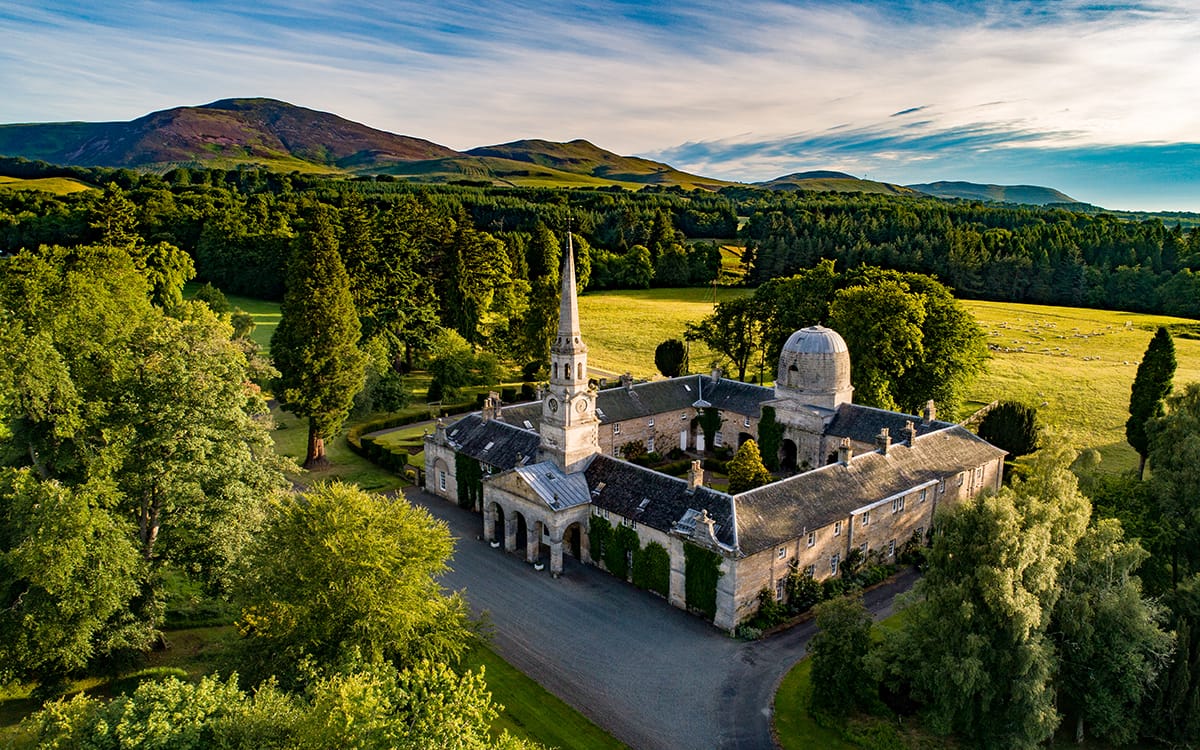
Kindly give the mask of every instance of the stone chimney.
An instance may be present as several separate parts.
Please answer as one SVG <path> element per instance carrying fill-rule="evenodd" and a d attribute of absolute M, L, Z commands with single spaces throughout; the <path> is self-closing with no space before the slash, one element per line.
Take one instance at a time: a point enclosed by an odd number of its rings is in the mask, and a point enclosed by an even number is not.
<path fill-rule="evenodd" d="M 539 402 L 543 401 L 545 395 L 545 391 L 542 385 L 538 384 L 535 390 L 535 396 L 534 400 Z"/>
<path fill-rule="evenodd" d="M 484 422 L 499 418 L 501 413 L 501 399 L 497 392 L 491 391 L 488 395 L 484 402 L 481 412 L 481 417 Z"/>
<path fill-rule="evenodd" d="M 927 401 L 927 402 L 923 412 L 923 425 L 930 425 L 936 418 L 935 402 L 932 400 Z"/>
<path fill-rule="evenodd" d="M 621 385 L 627 389 L 632 389 L 634 381 L 631 373 L 627 372 L 620 376 L 620 381 Z"/>
<path fill-rule="evenodd" d="M 904 434 L 905 443 L 910 447 L 914 445 L 917 432 L 913 421 L 909 420 L 905 423 Z"/>
<path fill-rule="evenodd" d="M 843 465 L 848 465 L 853 455 L 853 451 L 850 440 L 847 436 L 841 439 L 838 450 L 838 462 Z"/>
<path fill-rule="evenodd" d="M 876 437 L 875 442 L 878 452 L 886 456 L 891 446 L 891 436 L 888 428 L 884 427 Z"/>
<path fill-rule="evenodd" d="M 693 460 L 688 474 L 688 483 L 690 488 L 694 490 L 702 486 L 704 477 L 704 472 L 701 460 Z"/>
<path fill-rule="evenodd" d="M 722 368 L 714 365 L 711 371 L 711 380 L 715 383 L 721 379 L 723 373 Z"/>
<path fill-rule="evenodd" d="M 446 444 L 446 424 L 443 418 L 439 417 L 436 421 L 435 430 L 435 440 L 440 444 Z"/>

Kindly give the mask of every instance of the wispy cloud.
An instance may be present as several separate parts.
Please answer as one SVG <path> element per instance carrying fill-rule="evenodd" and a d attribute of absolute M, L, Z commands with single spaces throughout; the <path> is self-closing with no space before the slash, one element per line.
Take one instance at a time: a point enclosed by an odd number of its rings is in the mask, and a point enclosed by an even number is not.
<path fill-rule="evenodd" d="M 673 158 L 683 167 L 746 178 L 780 174 L 809 166 L 873 172 L 944 163 L 956 152 L 975 160 L 1006 150 L 1106 149 L 1137 144 L 1191 142 L 1200 131 L 1200 109 L 1194 106 L 1194 72 L 1200 68 L 1200 16 L 1191 0 L 1161 0 L 1105 5 L 1080 0 L 1050 3 L 1033 0 L 786 3 L 775 0 L 749 0 L 732 11 L 727 2 L 644 3 L 631 0 L 472 2 L 277 0 L 246 2 L 10 0 L 0 7 L 0 121 L 126 119 L 163 107 L 248 95 L 271 96 L 461 148 L 524 137 L 587 138 L 615 151 Z"/>

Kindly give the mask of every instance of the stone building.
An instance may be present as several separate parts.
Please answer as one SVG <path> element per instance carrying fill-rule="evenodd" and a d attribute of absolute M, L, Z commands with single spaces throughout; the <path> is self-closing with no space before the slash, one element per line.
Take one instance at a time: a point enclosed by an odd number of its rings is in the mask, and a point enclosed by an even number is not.
<path fill-rule="evenodd" d="M 704 606 L 718 627 L 731 630 L 756 612 L 761 589 L 784 597 L 783 581 L 794 568 L 820 579 L 835 575 L 853 549 L 891 559 L 906 542 L 930 528 L 935 509 L 1001 486 L 1004 452 L 960 426 L 937 420 L 932 403 L 918 416 L 853 405 L 848 349 L 837 332 L 816 325 L 793 333 L 781 351 L 774 389 L 725 379 L 717 372 L 638 384 L 626 376 L 616 388 L 597 390 L 587 377 L 587 350 L 579 324 L 572 251 L 564 259 L 558 332 L 551 349 L 550 381 L 539 402 L 504 406 L 493 393 L 482 410 L 448 425 L 442 424 L 425 440 L 426 490 L 458 502 L 467 478 L 458 468 L 466 461 L 478 462 L 481 490 L 464 496 L 482 514 L 484 539 L 560 574 L 565 553 L 592 565 L 592 529 L 626 528 L 643 548 L 657 543 L 669 557 L 668 600 L 677 607 L 697 609 L 688 599 L 689 547 L 703 550 L 720 560 L 714 606 Z M 780 463 L 797 474 L 735 496 L 705 487 L 700 462 L 695 460 L 686 479 L 666 475 L 621 459 L 622 448 L 637 440 L 648 450 L 703 452 L 706 447 L 735 446 L 757 436 L 760 423 L 768 412 L 783 428 Z M 721 421 L 707 446 L 699 418 L 714 408 Z"/>

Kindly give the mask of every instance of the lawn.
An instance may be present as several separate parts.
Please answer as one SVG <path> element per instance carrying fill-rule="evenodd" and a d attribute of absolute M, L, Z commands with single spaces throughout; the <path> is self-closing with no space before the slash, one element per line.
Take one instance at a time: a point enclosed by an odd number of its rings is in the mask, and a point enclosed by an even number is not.
<path fill-rule="evenodd" d="M 0 176 L 0 190 L 36 190 L 57 195 L 64 195 L 72 193 L 96 189 L 92 186 L 72 178 L 61 177 L 39 178 L 29 179 L 5 176 Z"/>

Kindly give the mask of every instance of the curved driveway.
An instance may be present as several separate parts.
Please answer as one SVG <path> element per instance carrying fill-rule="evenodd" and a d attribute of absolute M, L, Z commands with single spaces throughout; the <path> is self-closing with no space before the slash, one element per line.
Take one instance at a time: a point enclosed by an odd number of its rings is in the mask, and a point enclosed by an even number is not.
<path fill-rule="evenodd" d="M 481 518 L 420 490 L 408 489 L 406 496 L 448 523 L 458 540 L 451 571 L 441 579 L 448 588 L 465 591 L 473 610 L 490 620 L 493 647 L 502 657 L 635 750 L 717 749 L 772 750 L 770 715 L 774 690 L 785 673 L 802 655 L 814 628 L 811 622 L 762 641 L 745 643 L 733 640 L 700 619 L 668 605 L 666 601 L 566 557 L 563 577 L 556 579 L 481 541 Z M 878 616 L 889 613 L 892 595 L 912 585 L 912 574 L 906 574 L 893 584 L 867 593 L 867 606 Z"/>

